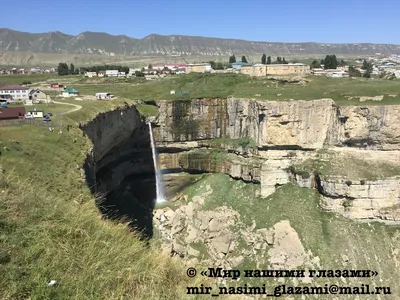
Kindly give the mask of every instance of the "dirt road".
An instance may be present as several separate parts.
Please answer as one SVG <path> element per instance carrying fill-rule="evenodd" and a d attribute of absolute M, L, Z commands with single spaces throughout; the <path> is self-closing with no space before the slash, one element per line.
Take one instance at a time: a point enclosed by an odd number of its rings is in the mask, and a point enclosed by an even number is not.
<path fill-rule="evenodd" d="M 62 102 L 55 101 L 51 101 L 54 103 L 64 105 L 74 106 L 74 108 L 64 113 L 65 114 L 71 113 L 79 110 L 82 109 L 82 106 L 74 104 Z"/>

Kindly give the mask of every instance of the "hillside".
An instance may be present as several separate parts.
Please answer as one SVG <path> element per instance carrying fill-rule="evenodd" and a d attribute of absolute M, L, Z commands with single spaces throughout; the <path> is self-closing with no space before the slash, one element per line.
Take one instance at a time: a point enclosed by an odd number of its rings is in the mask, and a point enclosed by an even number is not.
<path fill-rule="evenodd" d="M 192 36 L 173 35 L 167 36 L 152 34 L 141 39 L 137 39 L 123 35 L 111 35 L 106 33 L 92 32 L 87 31 L 75 36 L 56 31 L 44 33 L 31 33 L 15 31 L 3 27 L 0 31 L 0 50 L 7 51 L 21 51 L 39 53 L 97 54 L 110 56 L 119 55 L 181 55 L 190 56 L 194 55 L 217 56 L 225 56 L 234 53 L 242 53 L 248 55 L 267 53 L 271 55 L 287 55 L 321 54 L 334 53 L 338 55 L 383 53 L 384 54 L 400 54 L 400 45 L 361 43 L 363 44 L 339 44 L 317 43 L 310 42 L 300 43 L 267 42 Z"/>

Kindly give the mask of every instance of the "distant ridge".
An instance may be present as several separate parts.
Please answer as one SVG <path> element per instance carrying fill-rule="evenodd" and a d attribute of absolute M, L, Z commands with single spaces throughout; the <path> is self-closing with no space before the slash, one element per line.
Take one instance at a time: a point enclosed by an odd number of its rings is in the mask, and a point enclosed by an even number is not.
<path fill-rule="evenodd" d="M 302 43 L 258 42 L 235 39 L 214 38 L 194 36 L 173 35 L 167 36 L 152 34 L 141 39 L 137 39 L 123 35 L 111 35 L 106 33 L 86 31 L 76 36 L 70 35 L 57 31 L 42 33 L 32 33 L 16 31 L 5 28 L 0 28 L 0 51 L 20 51 L 38 53 L 90 54 L 112 55 L 175 55 L 190 56 L 194 55 L 215 56 L 223 56 L 235 54 L 243 54 L 250 55 L 266 53 L 270 55 L 320 54 L 355 55 L 371 55 L 376 53 L 389 54 L 400 54 L 400 45 L 363 43 L 345 44 L 321 43 L 308 42 Z"/>

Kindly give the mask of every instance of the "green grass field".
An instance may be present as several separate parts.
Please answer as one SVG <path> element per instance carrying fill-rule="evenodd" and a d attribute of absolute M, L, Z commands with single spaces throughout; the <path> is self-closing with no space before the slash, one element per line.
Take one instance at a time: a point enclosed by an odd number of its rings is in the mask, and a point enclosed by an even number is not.
<path fill-rule="evenodd" d="M 42 74 L 34 75 L 24 75 L 0 76 L 0 82 L 15 83 L 26 80 L 35 82 L 48 80 L 53 77 L 57 77 L 57 81 L 63 82 L 79 90 L 82 95 L 94 95 L 98 92 L 108 92 L 124 100 L 175 100 L 179 99 L 186 100 L 196 98 L 222 98 L 232 96 L 236 97 L 263 100 L 311 100 L 325 98 L 330 98 L 340 105 L 391 105 L 400 103 L 400 80 L 396 80 L 353 78 L 331 78 L 311 76 L 304 78 L 309 82 L 301 84 L 284 83 L 273 80 L 269 77 L 261 78 L 253 77 L 237 74 L 206 74 L 193 73 L 182 75 L 174 75 L 153 81 L 147 81 L 142 78 L 84 78 L 80 76 L 62 76 Z M 361 102 L 359 97 L 374 97 L 383 96 L 382 101 L 374 101 L 370 100 Z M 170 90 L 176 90 L 175 96 L 170 94 Z M 185 94 L 186 90 L 190 93 Z"/>
<path fill-rule="evenodd" d="M 73 79 L 78 77 L 80 76 L 58 76 L 58 74 L 52 74 L 46 73 L 48 74 L 28 74 L 30 75 L 25 74 L 5 75 L 0 75 L 0 87 L 1 85 L 10 84 L 21 84 L 25 81 L 29 81 L 33 84 L 37 82 L 41 82 L 45 81 L 50 80 L 57 82 L 61 80 L 68 80 Z"/>
<path fill-rule="evenodd" d="M 310 76 L 306 78 L 311 82 L 300 84 L 279 83 L 268 78 L 254 78 L 238 74 L 193 74 L 169 76 L 155 81 L 144 82 L 139 79 L 129 82 L 100 84 L 98 79 L 91 82 L 87 80 L 74 84 L 84 94 L 94 94 L 100 90 L 109 92 L 117 96 L 129 99 L 148 100 L 159 100 L 164 99 L 168 100 L 200 98 L 221 98 L 230 96 L 263 100 L 309 100 L 325 98 L 331 98 L 340 105 L 369 105 L 400 104 L 400 80 L 368 79 L 331 78 Z M 383 101 L 373 101 L 359 102 L 359 96 L 379 96 L 384 95 Z M 172 89 L 178 92 L 189 91 L 189 94 L 169 94 Z"/>

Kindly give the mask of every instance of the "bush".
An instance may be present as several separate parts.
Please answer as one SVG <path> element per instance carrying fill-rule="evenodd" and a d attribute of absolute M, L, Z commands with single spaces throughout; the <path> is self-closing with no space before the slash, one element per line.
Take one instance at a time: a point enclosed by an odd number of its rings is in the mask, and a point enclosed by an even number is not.
<path fill-rule="evenodd" d="M 345 184 L 348 186 L 351 186 L 352 185 L 352 181 L 348 180 L 346 182 L 345 180 Z"/>
<path fill-rule="evenodd" d="M 30 81 L 24 81 L 23 80 L 22 85 L 32 84 L 32 82 Z"/>

